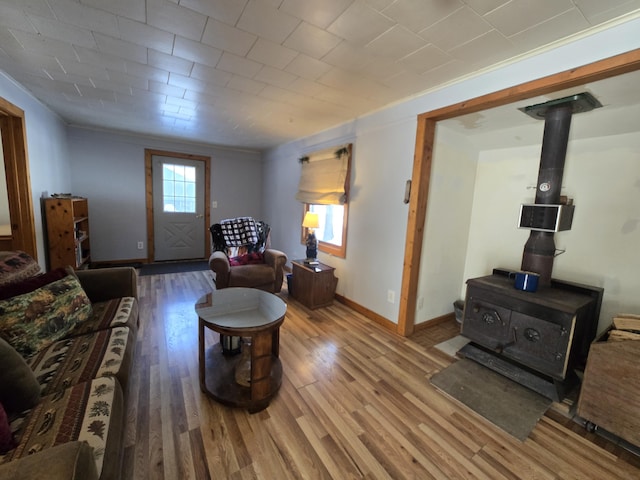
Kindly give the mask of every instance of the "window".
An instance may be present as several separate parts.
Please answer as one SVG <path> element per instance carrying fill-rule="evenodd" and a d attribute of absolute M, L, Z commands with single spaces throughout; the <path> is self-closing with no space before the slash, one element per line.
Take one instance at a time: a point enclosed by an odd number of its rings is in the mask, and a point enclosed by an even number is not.
<path fill-rule="evenodd" d="M 305 204 L 304 212 L 310 211 L 318 214 L 319 223 L 319 227 L 314 230 L 318 243 L 318 250 L 330 254 L 343 258 L 346 256 L 346 234 L 347 216 L 348 208 L 347 204 L 341 205 L 329 205 Z M 309 229 L 303 228 L 302 237 L 302 243 L 305 243 Z"/>
<path fill-rule="evenodd" d="M 318 241 L 318 250 L 343 258 L 346 256 L 347 221 L 348 215 L 348 198 L 350 177 L 351 155 L 351 144 L 346 144 L 312 153 L 300 159 L 301 166 L 301 175 L 298 191 L 296 198 L 304 204 L 303 216 L 308 211 L 318 214 L 319 226 L 313 230 Z M 302 227 L 301 234 L 301 242 L 305 244 L 309 228 Z"/>
<path fill-rule="evenodd" d="M 164 212 L 196 213 L 196 168 L 189 166 L 168 164 L 164 163 L 162 172 L 163 180 L 163 198 Z"/>

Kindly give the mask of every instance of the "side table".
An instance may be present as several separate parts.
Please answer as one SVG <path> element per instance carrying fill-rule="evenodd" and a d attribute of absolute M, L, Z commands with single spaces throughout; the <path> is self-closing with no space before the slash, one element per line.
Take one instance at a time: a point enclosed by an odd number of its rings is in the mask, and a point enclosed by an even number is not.
<path fill-rule="evenodd" d="M 334 275 L 334 268 L 319 262 L 313 265 L 305 263 L 305 260 L 292 260 L 292 292 L 289 293 L 298 301 L 310 309 L 314 309 L 330 305 L 333 301 L 338 280 Z"/>
<path fill-rule="evenodd" d="M 226 288 L 202 296 L 194 306 L 198 317 L 199 341 L 199 373 L 201 390 L 221 403 L 230 406 L 247 408 L 251 414 L 266 408 L 279 389 L 282 381 L 282 366 L 279 356 L 279 329 L 284 320 L 287 305 L 276 295 L 256 289 L 246 288 Z M 223 335 L 246 337 L 251 337 L 251 352 L 249 386 L 243 386 L 236 381 L 236 367 L 243 356 L 223 354 L 220 342 L 207 349 L 205 347 L 205 327 Z"/>

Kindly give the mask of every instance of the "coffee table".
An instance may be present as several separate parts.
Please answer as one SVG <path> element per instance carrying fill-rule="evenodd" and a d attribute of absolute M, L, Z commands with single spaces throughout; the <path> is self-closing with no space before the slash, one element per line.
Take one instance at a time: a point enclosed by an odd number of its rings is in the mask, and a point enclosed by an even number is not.
<path fill-rule="evenodd" d="M 282 366 L 279 356 L 279 329 L 284 320 L 287 306 L 285 302 L 275 295 L 258 289 L 237 287 L 218 290 L 201 297 L 194 307 L 199 319 L 199 365 L 200 387 L 202 391 L 221 403 L 229 406 L 247 408 L 250 413 L 257 412 L 266 408 L 279 389 L 282 381 Z M 243 356 L 223 354 L 222 347 L 219 342 L 206 350 L 205 346 L 205 327 L 223 335 L 251 337 L 251 361 L 249 387 L 236 383 L 235 374 L 236 366 Z"/>

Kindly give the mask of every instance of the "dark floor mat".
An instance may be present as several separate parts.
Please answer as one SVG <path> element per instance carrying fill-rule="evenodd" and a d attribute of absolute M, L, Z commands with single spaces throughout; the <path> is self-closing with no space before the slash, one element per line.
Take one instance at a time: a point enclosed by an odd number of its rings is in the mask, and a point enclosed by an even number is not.
<path fill-rule="evenodd" d="M 461 359 L 431 377 L 431 383 L 442 391 L 465 405 L 519 440 L 524 441 L 551 404 L 551 400 L 471 360 Z"/>
<path fill-rule="evenodd" d="M 202 261 L 169 262 L 146 264 L 141 266 L 138 272 L 140 276 L 186 272 L 209 270 L 209 262 L 204 260 Z"/>

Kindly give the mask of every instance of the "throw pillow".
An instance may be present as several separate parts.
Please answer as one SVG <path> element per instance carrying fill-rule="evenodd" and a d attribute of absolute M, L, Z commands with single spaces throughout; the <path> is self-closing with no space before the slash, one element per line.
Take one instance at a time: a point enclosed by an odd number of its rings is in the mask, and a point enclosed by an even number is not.
<path fill-rule="evenodd" d="M 14 413 L 18 413 L 31 408 L 36 405 L 39 401 L 41 393 L 41 388 L 34 373 L 17 351 L 0 337 L 0 402 L 8 412 Z"/>
<path fill-rule="evenodd" d="M 3 286 L 0 292 L 0 300 L 8 299 L 9 298 L 31 292 L 43 286 L 65 277 L 68 273 L 67 269 L 61 267 L 43 274 L 32 276 L 21 281 Z"/>
<path fill-rule="evenodd" d="M 40 266 L 31 256 L 24 252 L 20 251 L 15 251 L 0 260 L 0 286 L 2 286 L 19 281 L 34 275 L 40 272 Z"/>
<path fill-rule="evenodd" d="M 65 277 L 37 289 L 32 292 L 0 301 L 0 335 L 20 353 L 26 357 L 30 356 L 69 334 L 79 323 L 88 319 L 92 311 L 91 304 L 77 278 L 71 275 Z"/>
<path fill-rule="evenodd" d="M 9 423 L 7 415 L 1 403 L 0 404 L 0 454 L 4 454 L 16 446 L 13 437 Z"/>

